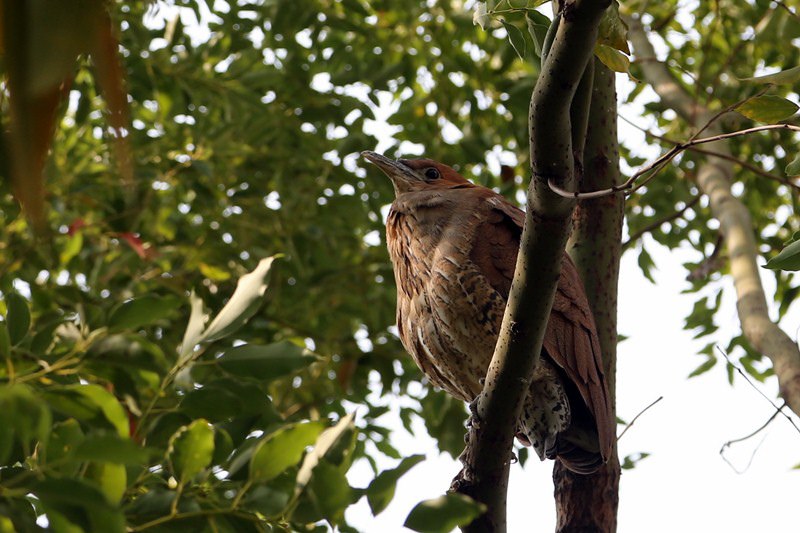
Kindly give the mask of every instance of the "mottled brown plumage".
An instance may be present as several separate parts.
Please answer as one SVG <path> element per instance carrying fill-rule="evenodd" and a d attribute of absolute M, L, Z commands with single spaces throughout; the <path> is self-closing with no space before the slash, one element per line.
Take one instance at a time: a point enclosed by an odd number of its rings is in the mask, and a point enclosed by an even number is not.
<path fill-rule="evenodd" d="M 387 242 L 397 282 L 397 325 L 402 343 L 431 382 L 464 401 L 472 401 L 481 391 L 481 379 L 485 376 L 494 349 L 514 271 L 525 214 L 493 191 L 470 183 L 449 166 L 427 159 L 393 161 L 373 152 L 364 152 L 363 156 L 375 164 L 392 179 L 396 195 L 387 219 Z M 541 458 L 557 458 L 576 473 L 591 473 L 609 458 L 615 428 L 602 369 L 598 337 L 583 287 L 572 261 L 564 254 L 559 284 L 544 341 L 543 351 L 516 429 L 521 442 L 532 444 Z"/>

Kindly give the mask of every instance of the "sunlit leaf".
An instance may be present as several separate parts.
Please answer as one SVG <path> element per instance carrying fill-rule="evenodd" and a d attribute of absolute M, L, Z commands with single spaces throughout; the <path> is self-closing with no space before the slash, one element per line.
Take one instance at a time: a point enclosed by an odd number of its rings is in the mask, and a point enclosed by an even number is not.
<path fill-rule="evenodd" d="M 595 55 L 599 58 L 602 63 L 615 72 L 628 73 L 630 68 L 630 60 L 625 54 L 610 46 L 602 44 L 597 44 L 594 51 Z"/>
<path fill-rule="evenodd" d="M 796 113 L 799 108 L 796 104 L 784 98 L 772 95 L 766 95 L 753 98 L 736 107 L 736 111 L 753 120 L 772 124 L 790 117 Z"/>
<path fill-rule="evenodd" d="M 741 80 L 755 83 L 776 84 L 776 85 L 791 84 L 797 83 L 800 79 L 800 65 L 771 74 L 757 77 L 745 78 Z"/>
<path fill-rule="evenodd" d="M 323 431 L 317 439 L 313 449 L 305 456 L 296 478 L 296 484 L 295 495 L 299 494 L 310 480 L 314 469 L 322 458 L 336 445 L 337 441 L 343 437 L 347 432 L 351 432 L 354 428 L 354 413 L 350 413 L 340 419 L 336 425 Z"/>
<path fill-rule="evenodd" d="M 257 310 L 263 302 L 263 296 L 267 288 L 267 279 L 274 257 L 270 257 L 261 260 L 256 268 L 252 272 L 241 277 L 234 292 L 228 302 L 214 318 L 203 333 L 201 339 L 205 341 L 211 341 L 230 335 L 241 327 Z"/>
<path fill-rule="evenodd" d="M 308 422 L 289 425 L 267 436 L 260 441 L 253 454 L 250 463 L 250 478 L 255 481 L 268 481 L 274 478 L 291 466 L 295 465 L 299 462 L 306 447 L 312 445 L 326 426 L 321 422 Z"/>
<path fill-rule="evenodd" d="M 125 491 L 127 484 L 127 473 L 124 465 L 110 462 L 91 462 L 87 468 L 85 475 L 86 479 L 93 481 L 98 486 L 109 502 L 116 503 L 121 500 Z"/>
<path fill-rule="evenodd" d="M 204 419 L 197 419 L 190 424 L 179 429 L 170 439 L 167 455 L 172 472 L 181 482 L 185 482 L 201 472 L 210 465 L 214 450 L 214 431 L 211 425 Z"/>
<path fill-rule="evenodd" d="M 95 384 L 88 384 L 84 385 L 70 385 L 50 388 L 45 391 L 44 395 L 53 410 L 61 412 L 77 419 L 109 424 L 122 437 L 129 437 L 129 421 L 126 413 L 117 399 L 105 389 Z"/>

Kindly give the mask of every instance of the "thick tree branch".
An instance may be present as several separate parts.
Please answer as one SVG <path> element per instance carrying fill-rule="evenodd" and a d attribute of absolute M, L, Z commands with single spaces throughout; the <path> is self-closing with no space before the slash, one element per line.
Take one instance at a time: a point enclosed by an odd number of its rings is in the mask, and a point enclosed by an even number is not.
<path fill-rule="evenodd" d="M 737 298 L 738 313 L 744 335 L 755 348 L 769 357 L 779 382 L 780 393 L 794 413 L 800 414 L 800 351 L 792 339 L 769 318 L 767 303 L 757 264 L 758 253 L 750 215 L 744 204 L 732 194 L 731 183 L 733 174 L 730 145 L 721 138 L 722 134 L 716 122 L 707 127 L 710 136 L 720 136 L 720 140 L 710 143 L 709 149 L 724 157 L 709 156 L 698 169 L 697 182 L 702 192 L 708 196 L 712 213 L 719 222 L 728 252 Z M 642 62 L 644 77 L 653 87 L 664 103 L 690 123 L 699 127 L 710 122 L 714 114 L 698 104 L 674 79 L 663 64 L 657 61 Z M 655 58 L 655 53 L 639 19 L 628 20 L 634 52 L 639 58 Z"/>
<path fill-rule="evenodd" d="M 617 300 L 622 228 L 624 213 L 624 195 L 618 194 L 608 197 L 580 202 L 573 216 L 574 228 L 570 243 L 570 253 L 582 278 L 597 327 L 603 359 L 604 370 L 612 407 L 615 408 L 615 380 L 617 333 Z M 575 475 L 557 461 L 553 472 L 558 520 L 557 532 L 590 531 L 615 532 L 620 468 L 615 446 L 609 462 L 596 473 L 589 475 Z M 579 189 L 597 189 L 615 186 L 621 179 L 618 154 L 615 74 L 595 58 L 594 79 L 584 157 L 584 172 Z"/>
<path fill-rule="evenodd" d="M 576 0 L 564 4 L 561 11 L 561 21 L 533 92 L 529 118 L 532 183 L 529 188 L 526 217 L 514 278 L 495 351 L 489 367 L 483 392 L 478 398 L 476 408 L 477 422 L 469 433 L 458 490 L 486 504 L 488 511 L 463 530 L 472 532 L 506 531 L 505 503 L 512 442 L 522 402 L 528 390 L 533 369 L 537 363 L 553 301 L 575 201 L 557 196 L 547 186 L 551 179 L 563 186 L 571 187 L 575 180 L 570 113 L 572 100 L 595 46 L 599 21 L 610 0 Z"/>

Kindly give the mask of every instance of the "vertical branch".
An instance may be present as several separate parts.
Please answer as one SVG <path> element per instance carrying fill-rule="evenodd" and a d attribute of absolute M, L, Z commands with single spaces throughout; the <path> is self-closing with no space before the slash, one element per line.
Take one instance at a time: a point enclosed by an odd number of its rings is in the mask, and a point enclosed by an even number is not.
<path fill-rule="evenodd" d="M 595 318 L 603 357 L 603 364 L 613 411 L 615 413 L 615 381 L 617 330 L 617 300 L 622 228 L 624 213 L 624 195 L 618 193 L 612 196 L 581 201 L 573 216 L 574 228 L 570 243 L 570 253 L 583 280 L 587 296 Z M 620 468 L 615 446 L 610 461 L 596 473 L 589 475 L 573 474 L 556 461 L 553 472 L 559 532 L 582 531 L 615 532 Z M 615 74 L 595 58 L 595 72 L 586 144 L 584 153 L 585 170 L 581 185 L 582 191 L 609 188 L 621 182 L 616 124 L 617 120 Z"/>
<path fill-rule="evenodd" d="M 485 504 L 488 511 L 463 530 L 468 532 L 506 531 L 506 495 L 513 434 L 525 395 L 540 352 L 555 292 L 575 201 L 553 194 L 547 183 L 551 180 L 563 188 L 574 189 L 575 173 L 570 113 L 573 99 L 595 45 L 599 21 L 610 0 L 575 0 L 561 6 L 562 20 L 533 92 L 529 116 L 532 181 L 528 193 L 528 206 L 515 273 L 497 344 L 487 375 L 484 389 L 477 401 L 475 419 L 462 460 L 464 466 L 455 484 L 458 490 Z"/>

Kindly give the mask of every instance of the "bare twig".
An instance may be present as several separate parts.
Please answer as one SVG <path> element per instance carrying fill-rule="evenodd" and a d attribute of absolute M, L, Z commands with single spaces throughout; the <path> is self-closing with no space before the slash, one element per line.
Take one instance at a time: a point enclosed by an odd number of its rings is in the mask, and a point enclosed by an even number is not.
<path fill-rule="evenodd" d="M 780 183 L 796 190 L 800 192 L 800 183 L 795 183 L 790 179 L 769 172 L 757 166 L 737 158 L 729 154 L 693 146 L 686 149 L 692 152 L 716 157 L 732 162 L 743 168 L 760 176 Z M 627 118 L 619 114 L 619 118 L 631 126 L 644 133 L 647 137 L 668 143 L 674 146 L 682 143 L 672 138 L 655 133 Z"/>
<path fill-rule="evenodd" d="M 622 431 L 617 438 L 618 442 L 624 435 L 645 412 L 647 411 L 663 399 L 663 396 L 659 396 L 657 399 L 652 402 L 638 413 L 625 427 Z"/>
<path fill-rule="evenodd" d="M 766 400 L 770 403 L 775 410 L 784 416 L 800 435 L 800 430 L 792 418 L 784 412 L 782 410 L 786 403 L 780 407 L 754 384 L 741 368 L 734 364 L 726 352 L 717 344 L 716 348 L 722 355 L 730 366 L 734 368 L 745 380 L 750 386 L 754 389 Z"/>
<path fill-rule="evenodd" d="M 605 197 L 621 192 L 632 193 L 643 186 L 658 173 L 658 171 L 680 153 L 694 146 L 742 136 L 763 131 L 783 129 L 800 132 L 800 127 L 789 124 L 775 124 L 755 127 L 737 131 L 692 140 L 678 144 L 650 164 L 644 166 L 621 185 L 602 190 L 583 192 L 575 192 L 567 191 L 557 186 L 552 180 L 548 181 L 549 188 L 555 193 L 565 198 L 585 199 Z M 644 182 L 634 187 L 635 181 L 645 174 L 650 174 Z"/>
<path fill-rule="evenodd" d="M 758 450 L 759 450 L 766 438 L 766 434 L 764 436 L 755 448 L 754 448 L 746 465 L 741 469 L 736 468 L 730 460 L 726 457 L 724 453 L 725 449 L 725 444 L 720 450 L 720 455 L 724 461 L 728 464 L 735 473 L 739 474 L 743 474 L 748 470 L 752 463 Z M 763 426 L 758 431 L 766 427 L 777 414 L 777 413 Z"/>

